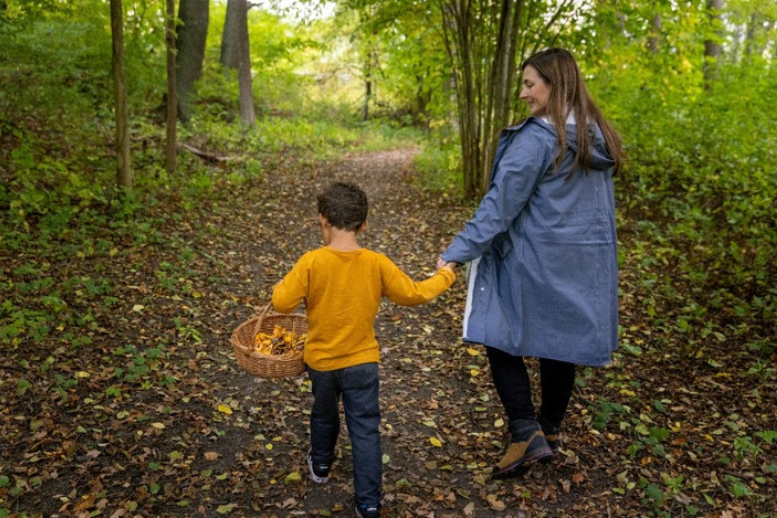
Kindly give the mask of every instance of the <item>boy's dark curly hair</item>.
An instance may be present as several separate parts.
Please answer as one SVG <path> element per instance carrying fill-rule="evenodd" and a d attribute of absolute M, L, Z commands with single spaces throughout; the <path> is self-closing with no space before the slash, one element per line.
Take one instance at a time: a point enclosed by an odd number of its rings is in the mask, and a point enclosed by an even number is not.
<path fill-rule="evenodd" d="M 346 182 L 333 182 L 318 197 L 318 212 L 333 226 L 341 230 L 356 231 L 361 227 L 366 220 L 368 212 L 368 203 L 366 193 L 355 184 Z"/>

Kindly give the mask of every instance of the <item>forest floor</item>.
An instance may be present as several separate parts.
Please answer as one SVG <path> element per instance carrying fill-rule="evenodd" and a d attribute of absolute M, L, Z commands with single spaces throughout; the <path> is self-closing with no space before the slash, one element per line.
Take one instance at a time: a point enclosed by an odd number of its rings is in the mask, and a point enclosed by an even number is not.
<path fill-rule="evenodd" d="M 369 228 L 362 237 L 363 246 L 385 253 L 415 279 L 433 272 L 436 257 L 472 213 L 473 207 L 419 189 L 411 166 L 412 150 L 355 154 L 332 162 L 280 161 L 255 182 L 237 189 L 217 186 L 208 202 L 185 206 L 171 193 L 168 205 L 147 208 L 160 214 L 155 234 L 165 239 L 145 241 L 140 234 L 116 236 L 106 227 L 93 255 L 28 251 L 2 257 L 0 281 L 28 285 L 45 278 L 58 288 L 59 311 L 73 313 L 72 327 L 60 326 L 39 340 L 5 340 L 0 365 L 0 515 L 46 517 L 351 516 L 353 497 L 351 454 L 344 426 L 330 482 L 321 486 L 309 480 L 304 461 L 308 446 L 308 418 L 312 397 L 306 376 L 264 381 L 239 369 L 229 340 L 231 331 L 267 304 L 271 288 L 303 252 L 320 245 L 315 206 L 316 194 L 332 179 L 352 180 L 363 186 L 371 201 Z M 560 454 L 551 464 L 534 467 L 522 477 L 498 482 L 489 479 L 490 468 L 501 456 L 506 428 L 482 348 L 460 342 L 461 316 L 466 293 L 463 271 L 450 291 L 429 304 L 409 309 L 384 303 L 375 327 L 381 347 L 382 442 L 384 457 L 384 513 L 385 517 L 660 516 L 777 516 L 776 379 L 766 373 L 745 375 L 750 365 L 735 351 L 722 347 L 706 349 L 704 356 L 664 350 L 641 314 L 641 294 L 631 290 L 639 273 L 627 261 L 621 273 L 621 326 L 631 334 L 608 368 L 579 370 Z M 621 248 L 629 250 L 629 224 L 621 232 Z"/>

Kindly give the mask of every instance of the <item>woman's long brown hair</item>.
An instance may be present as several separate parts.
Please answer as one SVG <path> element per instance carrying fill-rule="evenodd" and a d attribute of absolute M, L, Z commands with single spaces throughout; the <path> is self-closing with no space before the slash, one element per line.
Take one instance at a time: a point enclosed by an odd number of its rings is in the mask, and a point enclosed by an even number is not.
<path fill-rule="evenodd" d="M 565 122 L 570 113 L 574 114 L 578 128 L 576 137 L 577 149 L 573 172 L 580 166 L 588 173 L 593 135 L 589 135 L 588 126 L 593 122 L 601 129 L 608 151 L 615 162 L 614 171 L 616 175 L 620 171 L 626 158 L 620 136 L 606 121 L 588 92 L 578 66 L 574 58 L 568 51 L 558 48 L 550 48 L 537 53 L 528 58 L 522 65 L 522 70 L 531 65 L 547 84 L 550 91 L 547 109 L 547 114 L 556 128 L 558 137 L 559 153 L 555 160 L 556 168 L 560 165 L 566 150 L 566 127 Z"/>

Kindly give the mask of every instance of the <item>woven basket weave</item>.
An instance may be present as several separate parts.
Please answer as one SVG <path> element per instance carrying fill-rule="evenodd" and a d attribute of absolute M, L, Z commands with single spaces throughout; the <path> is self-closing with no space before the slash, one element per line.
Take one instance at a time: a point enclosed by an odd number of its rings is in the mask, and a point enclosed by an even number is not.
<path fill-rule="evenodd" d="M 295 350 L 279 355 L 266 354 L 255 351 L 253 345 L 255 336 L 262 332 L 271 334 L 275 326 L 282 326 L 288 331 L 303 334 L 307 332 L 307 320 L 304 314 L 291 314 L 269 313 L 272 304 L 268 304 L 259 316 L 250 318 L 235 329 L 231 336 L 231 341 L 239 366 L 251 374 L 264 378 L 280 378 L 301 375 L 305 370 L 303 358 L 303 350 Z"/>

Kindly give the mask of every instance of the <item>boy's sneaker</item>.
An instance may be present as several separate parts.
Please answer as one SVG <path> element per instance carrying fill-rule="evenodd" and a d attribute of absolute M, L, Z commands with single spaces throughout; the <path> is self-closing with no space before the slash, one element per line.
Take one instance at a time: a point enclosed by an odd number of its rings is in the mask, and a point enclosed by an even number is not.
<path fill-rule="evenodd" d="M 380 518 L 380 505 L 378 504 L 369 505 L 363 504 L 356 504 L 355 507 L 357 517 L 366 518 Z"/>
<path fill-rule="evenodd" d="M 322 484 L 327 482 L 329 477 L 330 467 L 332 466 L 325 464 L 315 464 L 313 463 L 311 454 L 309 453 L 307 457 L 307 463 L 312 480 L 317 483 Z"/>

